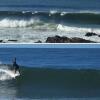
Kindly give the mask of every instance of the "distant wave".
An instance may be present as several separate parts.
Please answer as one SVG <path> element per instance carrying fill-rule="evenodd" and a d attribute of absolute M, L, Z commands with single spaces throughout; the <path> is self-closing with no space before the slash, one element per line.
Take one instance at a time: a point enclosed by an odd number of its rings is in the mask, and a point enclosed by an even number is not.
<path fill-rule="evenodd" d="M 6 28 L 6 27 L 10 28 L 8 27 L 31 27 L 35 29 L 39 29 L 37 28 L 44 29 L 56 29 L 57 25 L 61 24 L 65 24 L 65 25 L 69 23 L 70 24 L 77 24 L 75 23 L 82 24 L 91 25 L 95 24 L 96 25 L 100 25 L 100 13 L 83 12 L 59 12 L 55 10 L 51 10 L 50 12 L 42 12 L 36 11 L 32 12 L 28 11 L 20 11 L 22 12 L 12 11 L 13 12 L 5 11 L 3 12 L 2 10 L 0 13 L 0 27 Z"/>
<path fill-rule="evenodd" d="M 18 28 L 18 27 L 22 28 L 27 27 L 31 27 L 36 30 L 54 30 L 67 32 L 82 33 L 91 32 L 91 30 L 95 32 L 100 33 L 100 29 L 98 28 L 92 28 L 94 29 L 87 27 L 86 28 L 84 27 L 71 26 L 62 24 L 50 23 L 43 22 L 38 19 L 35 20 L 34 18 L 32 19 L 26 20 L 28 19 L 13 19 L 5 18 L 7 19 L 2 19 L 0 22 L 0 27 L 3 28 Z"/>
<path fill-rule="evenodd" d="M 15 31 L 16 32 L 12 32 L 13 29 L 7 33 L 8 32 L 3 31 L 4 35 L 3 33 L 2 35 L 2 31 L 0 37 L 2 38 L 0 39 L 5 41 L 3 42 L 7 42 L 7 38 L 9 40 L 14 40 L 12 39 L 18 40 L 19 43 L 20 39 L 22 42 L 22 40 L 26 42 L 27 41 L 31 41 L 35 42 L 39 40 L 40 40 L 43 42 L 48 38 L 46 37 L 57 35 L 61 36 L 74 37 L 78 37 L 93 41 L 98 42 L 100 42 L 100 40 L 98 36 L 87 37 L 84 35 L 88 32 L 92 32 L 90 31 L 96 32 L 99 36 L 100 34 L 100 28 L 99 30 L 100 22 L 100 14 L 90 13 L 77 13 L 59 12 L 55 10 L 51 10 L 50 12 L 42 12 L 36 11 L 32 12 L 28 11 L 23 11 L 19 12 L 15 11 L 8 11 L 0 12 L 0 26 L 1 30 L 3 28 L 16 28 Z M 18 34 L 17 32 L 17 28 L 21 28 L 21 30 Z M 30 32 L 29 32 L 27 28 L 29 28 Z M 28 32 L 28 35 L 26 35 L 26 32 Z M 13 35 L 11 34 L 14 33 Z M 5 30 L 7 29 L 3 29 Z M 45 35 L 44 33 L 45 31 Z M 38 37 L 39 36 L 41 37 Z"/>

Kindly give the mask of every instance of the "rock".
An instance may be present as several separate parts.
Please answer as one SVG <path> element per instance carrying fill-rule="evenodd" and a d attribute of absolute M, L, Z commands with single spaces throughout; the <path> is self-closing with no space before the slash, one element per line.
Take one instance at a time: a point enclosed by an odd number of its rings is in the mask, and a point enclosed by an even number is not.
<path fill-rule="evenodd" d="M 95 42 L 88 40 L 87 40 L 80 38 L 75 37 L 71 38 L 70 38 L 63 36 L 61 37 L 57 35 L 53 37 L 48 37 L 46 41 L 46 43 L 95 43 Z"/>
<path fill-rule="evenodd" d="M 70 41 L 68 37 L 61 37 L 57 35 L 53 37 L 48 37 L 46 41 L 46 43 L 65 43 L 69 41 Z"/>
<path fill-rule="evenodd" d="M 17 42 L 17 40 L 7 40 L 10 41 Z"/>
<path fill-rule="evenodd" d="M 42 41 L 38 40 L 40 41 L 34 42 L 37 43 L 42 43 Z"/>
<path fill-rule="evenodd" d="M 97 34 L 93 32 L 88 32 L 84 35 L 87 36 L 89 37 L 90 36 L 96 36 Z"/>
<path fill-rule="evenodd" d="M 93 32 L 89 32 L 84 35 L 89 37 L 90 36 L 96 36 L 100 37 L 100 35 L 97 34 Z"/>
<path fill-rule="evenodd" d="M 71 39 L 71 42 L 74 43 L 95 43 L 95 42 L 88 40 L 87 40 L 80 38 L 75 37 Z"/>
<path fill-rule="evenodd" d="M 0 40 L 0 43 L 4 42 L 2 41 L 4 40 Z"/>

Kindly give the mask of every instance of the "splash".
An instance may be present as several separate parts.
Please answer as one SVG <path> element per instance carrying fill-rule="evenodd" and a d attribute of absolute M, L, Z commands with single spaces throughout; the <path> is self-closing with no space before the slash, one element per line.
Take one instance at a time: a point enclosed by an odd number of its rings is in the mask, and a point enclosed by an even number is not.
<path fill-rule="evenodd" d="M 4 69 L 0 69 L 0 80 L 4 81 L 5 80 L 15 79 L 16 77 L 20 75 L 20 73 L 19 72 L 15 73 L 13 73 L 15 72 L 10 70 L 6 69 L 8 70 Z"/>

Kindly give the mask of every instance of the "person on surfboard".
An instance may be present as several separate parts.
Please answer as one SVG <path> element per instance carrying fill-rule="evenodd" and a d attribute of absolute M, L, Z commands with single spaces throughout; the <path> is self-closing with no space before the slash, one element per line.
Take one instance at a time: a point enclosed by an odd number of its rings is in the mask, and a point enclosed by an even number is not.
<path fill-rule="evenodd" d="M 19 71 L 19 66 L 16 62 L 16 56 L 13 61 L 13 66 L 15 73 L 18 71 Z"/>

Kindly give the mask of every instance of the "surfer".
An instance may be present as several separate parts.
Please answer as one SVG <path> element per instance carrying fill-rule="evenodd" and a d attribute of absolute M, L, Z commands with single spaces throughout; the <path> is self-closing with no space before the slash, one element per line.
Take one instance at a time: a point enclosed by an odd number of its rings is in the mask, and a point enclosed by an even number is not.
<path fill-rule="evenodd" d="M 18 71 L 19 71 L 19 66 L 16 62 L 16 56 L 13 61 L 13 66 L 15 73 Z"/>

